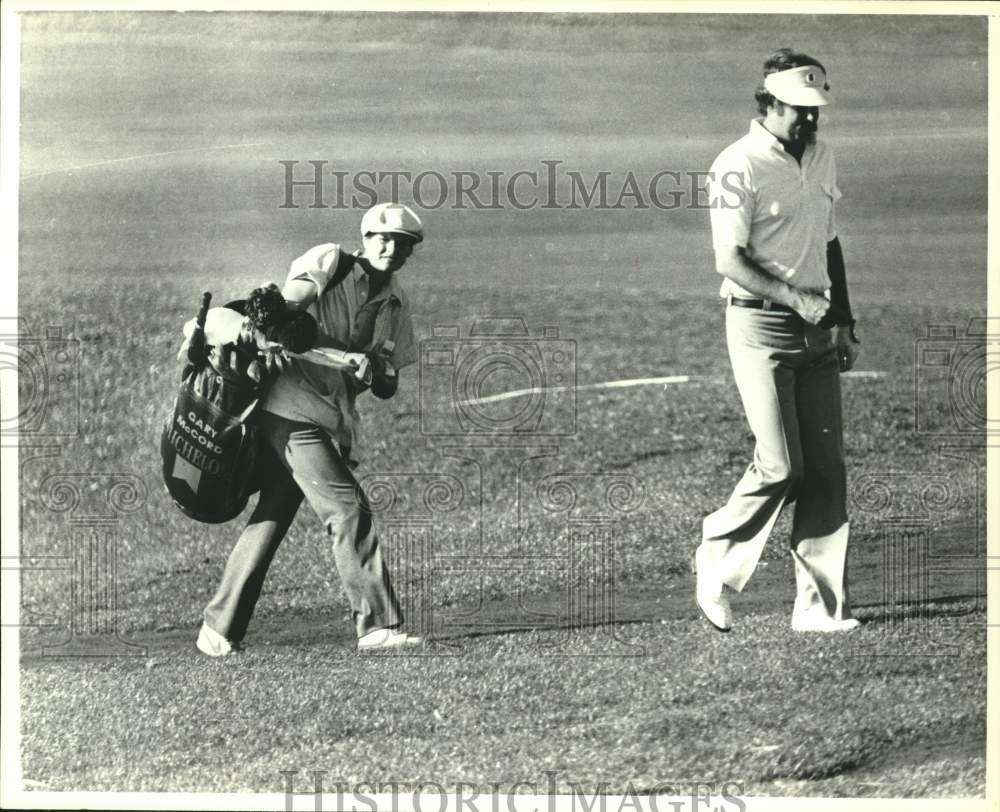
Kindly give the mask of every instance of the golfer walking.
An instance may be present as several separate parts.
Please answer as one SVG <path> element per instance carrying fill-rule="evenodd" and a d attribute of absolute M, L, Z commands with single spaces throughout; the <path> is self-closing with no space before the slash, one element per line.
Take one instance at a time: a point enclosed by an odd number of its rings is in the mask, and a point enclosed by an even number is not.
<path fill-rule="evenodd" d="M 756 443 L 753 459 L 726 504 L 704 519 L 702 541 L 696 552 L 697 603 L 712 625 L 726 632 L 733 622 L 727 589 L 742 590 L 754 572 L 765 543 L 783 506 L 794 502 L 791 550 L 797 580 L 792 626 L 796 631 L 829 632 L 854 630 L 860 623 L 851 617 L 846 575 L 849 524 L 846 513 L 846 487 L 839 373 L 851 369 L 858 353 L 835 217 L 835 205 L 840 196 L 832 149 L 816 138 L 820 108 L 832 102 L 825 69 L 815 58 L 783 48 L 765 60 L 763 84 L 755 92 L 761 118 L 751 122 L 749 132 L 722 152 L 711 167 L 711 228 L 717 270 L 724 278 L 720 294 L 726 299 L 727 344 L 737 387 Z"/>
<path fill-rule="evenodd" d="M 359 651 L 422 644 L 422 639 L 401 632 L 402 615 L 382 555 L 368 502 L 352 473 L 357 420 L 356 397 L 369 387 L 349 372 L 295 359 L 277 379 L 262 404 L 260 432 L 265 448 L 260 500 L 228 560 L 217 591 L 204 612 L 204 621 L 196 646 L 208 656 L 225 656 L 238 647 L 246 632 L 272 559 L 304 498 L 325 527 L 354 618 Z M 423 236 L 422 223 L 410 208 L 397 204 L 380 204 L 366 211 L 361 223 L 362 249 L 351 254 L 333 243 L 316 246 L 293 262 L 282 292 L 290 307 L 309 310 L 319 324 L 319 345 L 367 355 L 375 371 L 369 389 L 379 398 L 392 397 L 398 384 L 398 370 L 416 361 L 416 346 L 408 302 L 395 276 Z"/>

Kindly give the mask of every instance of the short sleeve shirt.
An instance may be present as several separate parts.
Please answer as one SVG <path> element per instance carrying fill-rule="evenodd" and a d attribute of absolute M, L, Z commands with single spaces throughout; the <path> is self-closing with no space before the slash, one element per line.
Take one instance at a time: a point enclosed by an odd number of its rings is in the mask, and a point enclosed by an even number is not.
<path fill-rule="evenodd" d="M 308 310 L 316 319 L 320 333 L 318 345 L 356 352 L 380 350 L 396 370 L 416 362 L 416 344 L 409 303 L 394 274 L 375 296 L 369 297 L 368 275 L 355 263 L 339 284 L 331 284 L 342 263 L 350 260 L 337 244 L 329 243 L 314 247 L 292 262 L 286 281 L 307 279 L 316 285 L 317 297 Z M 264 410 L 293 420 L 315 424 L 327 430 L 342 447 L 354 447 L 359 416 L 355 407 L 357 390 L 345 373 L 332 368 L 294 359 L 288 369 L 277 378 L 263 405 Z"/>
<path fill-rule="evenodd" d="M 712 237 L 715 250 L 743 247 L 750 258 L 776 277 L 795 287 L 817 293 L 825 292 L 830 286 L 826 263 L 826 245 L 836 237 L 835 204 L 840 197 L 833 151 L 821 140 L 807 146 L 800 164 L 784 150 L 779 140 L 755 120 L 751 122 L 749 133 L 725 149 L 712 164 L 708 184 Z M 719 295 L 754 296 L 726 278 Z"/>

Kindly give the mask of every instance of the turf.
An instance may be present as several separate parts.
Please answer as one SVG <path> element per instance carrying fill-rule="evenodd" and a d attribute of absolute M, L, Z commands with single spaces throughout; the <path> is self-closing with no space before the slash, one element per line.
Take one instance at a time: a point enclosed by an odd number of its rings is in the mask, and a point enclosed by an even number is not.
<path fill-rule="evenodd" d="M 942 702 L 942 682 L 926 675 L 926 657 L 936 646 L 916 643 L 900 658 L 863 657 L 853 648 L 879 641 L 877 623 L 855 636 L 818 640 L 794 635 L 782 618 L 757 614 L 741 617 L 739 632 L 723 636 L 688 618 L 619 628 L 619 642 L 594 633 L 537 632 L 464 642 L 456 656 L 360 658 L 331 643 L 260 645 L 233 661 L 207 661 L 191 649 L 159 651 L 130 663 L 34 665 L 24 670 L 25 714 L 30 719 L 59 703 L 75 712 L 59 727 L 26 725 L 26 775 L 42 779 L 50 789 L 195 790 L 281 792 L 283 770 L 298 771 L 297 790 L 309 789 L 311 770 L 327 770 L 327 787 L 397 782 L 404 794 L 426 779 L 448 786 L 531 783 L 548 790 L 546 771 L 555 771 L 558 792 L 645 793 L 670 782 L 740 783 L 748 795 L 886 796 L 903 785 L 916 797 L 975 795 L 984 792 L 980 742 L 986 734 L 981 709 L 986 684 L 980 632 L 972 625 L 957 632 L 945 609 L 926 625 L 933 636 L 946 633 L 955 647 L 947 667 L 964 678 L 948 683 L 948 701 Z M 607 656 L 611 649 L 640 656 Z M 79 696 L 79 684 L 86 684 L 86 703 Z"/>
<path fill-rule="evenodd" d="M 930 325 L 965 326 L 986 311 L 986 38 L 983 18 L 730 16 L 422 15 L 354 15 L 29 15 L 24 24 L 19 313 L 37 337 L 53 324 L 79 348 L 79 374 L 45 393 L 58 456 L 21 459 L 22 555 L 70 556 L 76 516 L 107 513 L 112 482 L 133 483 L 137 498 L 117 524 L 116 610 L 95 613 L 147 654 L 121 660 L 42 657 L 74 614 L 66 572 L 23 575 L 22 749 L 26 776 L 42 789 L 282 791 L 281 770 L 323 769 L 347 781 L 544 782 L 544 769 L 556 770 L 562 791 L 646 789 L 670 780 L 739 781 L 750 794 L 978 798 L 985 788 L 985 596 L 982 572 L 957 566 L 984 553 L 984 437 L 955 422 L 955 390 L 922 360 Z M 704 628 L 692 603 L 689 563 L 701 518 L 725 499 L 753 449 L 728 369 L 704 209 L 422 209 L 429 236 L 403 273 L 422 340 L 443 324 L 469 331 L 478 316 L 520 316 L 534 337 L 549 326 L 574 347 L 576 383 L 687 374 L 692 383 L 610 390 L 580 388 L 575 397 L 546 400 L 546 420 L 569 433 L 531 437 L 532 453 L 490 446 L 448 454 L 456 442 L 421 433 L 422 418 L 451 410 L 449 383 L 406 370 L 398 397 L 365 409 L 362 475 L 372 491 L 388 482 L 398 501 L 378 503 L 388 556 L 412 618 L 440 640 L 431 657 L 358 660 L 352 653 L 346 605 L 315 518 L 303 509 L 274 563 L 244 655 L 229 662 L 199 660 L 191 640 L 241 522 L 213 528 L 188 522 L 161 492 L 156 441 L 176 382 L 179 326 L 194 314 L 204 288 L 225 301 L 283 273 L 296 253 L 327 239 L 353 244 L 357 210 L 284 208 L 284 161 L 327 160 L 335 170 L 544 171 L 543 159 L 591 177 L 703 171 L 752 116 L 750 77 L 774 42 L 795 40 L 830 66 L 839 102 L 820 123 L 838 155 L 844 200 L 839 221 L 864 342 L 860 376 L 843 380 L 852 508 L 852 588 L 865 628 L 849 638 L 810 640 L 788 630 L 792 584 L 783 517 L 758 576 L 736 602 L 739 627 L 724 638 Z M 574 509 L 538 487 L 578 474 Z M 626 510 L 615 510 L 604 494 L 617 481 L 632 489 Z M 910 79 L 890 92 L 873 80 L 890 66 Z M 890 554 L 908 544 L 924 557 L 897 569 Z M 452 488 L 444 505 L 423 500 L 432 481 Z M 82 483 L 74 509 L 58 480 Z M 567 200 L 570 182 L 562 175 L 555 194 Z"/>

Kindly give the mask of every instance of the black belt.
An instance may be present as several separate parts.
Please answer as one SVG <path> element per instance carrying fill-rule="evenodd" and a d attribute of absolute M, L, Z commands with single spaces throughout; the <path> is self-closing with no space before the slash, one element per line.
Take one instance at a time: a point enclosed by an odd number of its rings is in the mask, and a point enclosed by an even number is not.
<path fill-rule="evenodd" d="M 731 306 L 787 313 L 797 313 L 794 309 L 785 305 L 761 299 L 751 299 L 745 298 L 729 297 L 728 301 Z"/>

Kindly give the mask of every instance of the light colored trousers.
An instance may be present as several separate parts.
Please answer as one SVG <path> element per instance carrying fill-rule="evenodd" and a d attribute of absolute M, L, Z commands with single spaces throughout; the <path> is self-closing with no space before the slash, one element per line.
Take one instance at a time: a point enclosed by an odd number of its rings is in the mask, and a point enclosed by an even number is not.
<path fill-rule="evenodd" d="M 839 619 L 851 617 L 846 577 L 848 534 L 839 365 L 831 331 L 815 327 L 794 314 L 728 306 L 726 318 L 727 342 L 735 379 L 756 444 L 753 459 L 726 505 L 703 519 L 703 545 L 726 585 L 742 591 L 755 569 L 769 535 L 784 505 L 795 502 L 790 544 L 798 588 L 794 612 L 823 609 L 831 617 Z"/>
<path fill-rule="evenodd" d="M 271 562 L 304 497 L 326 527 L 333 549 L 335 563 L 348 598 L 359 637 L 372 630 L 398 626 L 403 618 L 383 560 L 367 499 L 331 437 L 321 428 L 262 412 L 260 430 L 261 448 L 262 486 L 257 506 L 228 559 L 220 585 L 203 614 L 208 626 L 234 643 L 244 638 Z"/>

